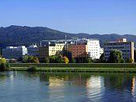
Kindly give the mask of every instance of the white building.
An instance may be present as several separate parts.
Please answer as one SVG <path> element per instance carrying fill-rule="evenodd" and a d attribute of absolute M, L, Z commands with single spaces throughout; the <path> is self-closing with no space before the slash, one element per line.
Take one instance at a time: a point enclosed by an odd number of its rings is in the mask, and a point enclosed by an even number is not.
<path fill-rule="evenodd" d="M 38 56 L 39 54 L 39 49 L 37 45 L 32 45 L 27 48 L 28 51 L 28 55 L 33 56 Z"/>
<path fill-rule="evenodd" d="M 27 54 L 27 48 L 24 46 L 12 47 L 14 46 L 10 46 L 8 47 L 4 48 L 6 49 L 2 49 L 2 56 L 7 59 L 16 59 L 20 58 L 25 55 Z"/>
<path fill-rule="evenodd" d="M 90 58 L 91 57 L 93 59 L 99 59 L 102 53 L 103 53 L 103 49 L 100 47 L 100 43 L 99 40 L 93 39 L 79 39 L 81 40 L 77 40 L 77 44 L 80 43 L 85 43 L 87 46 L 87 52 Z"/>
<path fill-rule="evenodd" d="M 87 53 L 89 56 L 90 57 L 93 59 L 99 59 L 102 53 L 103 53 L 103 49 L 100 47 L 100 43 L 99 40 L 93 39 L 74 39 L 76 40 L 72 39 L 70 40 L 57 40 L 59 41 L 55 40 L 49 40 L 51 41 L 46 40 L 42 42 L 42 46 L 44 45 L 48 46 L 48 50 L 49 56 L 55 55 L 58 51 L 62 51 L 62 50 L 67 48 L 67 44 L 66 46 L 67 43 L 68 45 L 71 44 L 84 44 L 86 45 Z"/>

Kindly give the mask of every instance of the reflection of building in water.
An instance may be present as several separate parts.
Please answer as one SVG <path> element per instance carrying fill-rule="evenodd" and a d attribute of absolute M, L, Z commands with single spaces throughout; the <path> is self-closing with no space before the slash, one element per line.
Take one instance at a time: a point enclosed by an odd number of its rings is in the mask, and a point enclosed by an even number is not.
<path fill-rule="evenodd" d="M 90 79 L 88 79 L 86 83 L 87 91 L 88 100 L 91 101 L 95 102 L 100 101 L 101 101 L 102 95 L 102 93 L 104 90 L 103 78 L 99 76 L 100 77 L 95 76 L 91 76 L 93 77 L 90 77 Z"/>
<path fill-rule="evenodd" d="M 99 88 L 103 86 L 103 83 L 101 82 L 103 82 L 101 77 L 91 77 L 91 78 L 87 80 L 86 86 L 89 88 Z"/>
<path fill-rule="evenodd" d="M 113 76 L 105 77 L 104 79 L 104 83 L 105 87 L 108 87 L 114 89 L 125 90 L 126 89 L 132 92 L 133 92 L 135 88 L 134 89 L 135 85 L 135 78 L 133 77 L 120 76 L 122 75 L 118 76 Z"/>
<path fill-rule="evenodd" d="M 135 95 L 136 94 L 135 91 L 136 93 L 135 86 L 135 77 L 122 75 L 119 76 L 115 75 L 111 75 L 113 76 L 108 76 L 107 78 L 107 75 L 104 79 L 104 86 L 105 88 L 106 86 L 105 91 L 103 95 L 103 97 L 107 97 L 106 100 L 103 101 L 107 102 L 111 101 L 111 100 L 115 102 L 119 102 L 119 100 L 122 100 L 122 102 L 124 101 L 126 102 L 131 100 L 129 99 L 132 99 Z M 111 90 L 113 91 L 110 91 Z M 110 96 L 111 95 L 113 96 Z M 119 96 L 116 96 L 117 95 Z"/>
<path fill-rule="evenodd" d="M 132 95 L 135 95 L 135 77 L 133 77 L 132 80 L 132 84 L 131 91 Z"/>
<path fill-rule="evenodd" d="M 60 79 L 56 77 L 49 77 L 49 87 L 52 88 L 59 87 L 63 87 L 64 85 L 64 79 L 62 79 L 64 78 Z"/>

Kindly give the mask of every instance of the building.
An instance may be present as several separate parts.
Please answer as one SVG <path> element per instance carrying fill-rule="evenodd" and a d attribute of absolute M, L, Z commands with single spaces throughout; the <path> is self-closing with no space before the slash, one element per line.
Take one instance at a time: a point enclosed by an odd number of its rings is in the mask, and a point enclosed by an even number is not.
<path fill-rule="evenodd" d="M 2 56 L 7 59 L 16 59 L 20 58 L 25 55 L 27 54 L 27 48 L 24 46 L 12 47 L 14 46 L 10 46 L 8 47 L 4 48 L 6 49 L 2 49 Z"/>
<path fill-rule="evenodd" d="M 122 53 L 122 57 L 123 55 L 124 60 L 131 59 L 132 59 L 134 63 L 134 42 L 126 42 L 128 41 L 124 38 L 122 39 L 120 39 L 116 41 L 112 41 L 104 44 L 104 50 L 105 58 L 107 61 L 110 55 L 110 51 L 112 50 L 116 50 L 114 49 L 121 51 Z"/>
<path fill-rule="evenodd" d="M 33 56 L 39 56 L 39 47 L 38 49 L 37 45 L 32 45 L 27 48 L 28 51 L 28 55 Z"/>
<path fill-rule="evenodd" d="M 68 45 L 68 49 L 66 49 L 70 52 L 71 52 L 72 59 L 73 58 L 81 58 L 88 57 L 87 50 L 87 46 L 84 44 L 79 45 L 81 44 L 70 44 L 72 45 Z"/>
<path fill-rule="evenodd" d="M 45 59 L 45 57 L 49 57 L 49 47 L 47 46 L 42 46 L 40 47 L 39 48 L 39 58 L 41 59 Z"/>
<path fill-rule="evenodd" d="M 79 39 L 75 42 L 78 44 L 86 44 L 87 48 L 87 50 L 86 50 L 88 54 L 88 56 L 92 58 L 93 59 L 99 59 L 102 53 L 103 53 L 103 49 L 100 47 L 100 43 L 99 40 L 93 39 Z"/>
<path fill-rule="evenodd" d="M 99 59 L 102 53 L 103 53 L 103 49 L 100 47 L 100 43 L 99 40 L 93 39 L 73 39 L 69 40 L 49 40 L 51 41 L 46 40 L 42 41 L 41 44 L 42 48 L 41 47 L 42 51 L 43 51 L 43 49 L 46 49 L 47 50 L 48 47 L 48 51 L 41 52 L 40 51 L 41 55 L 39 56 L 43 56 L 43 54 L 46 55 L 45 53 L 48 53 L 48 55 L 49 56 L 55 55 L 57 52 L 64 50 L 63 49 L 67 50 L 68 49 L 70 51 L 72 51 L 73 55 L 72 54 L 73 58 L 75 56 L 79 56 L 79 54 L 75 55 L 73 51 L 77 50 L 81 52 L 78 53 L 83 53 L 84 51 L 83 57 L 85 54 L 85 57 L 87 52 L 88 57 L 91 57 L 93 59 Z M 72 48 L 74 50 L 71 50 Z M 44 46 L 45 48 L 42 47 Z"/>
<path fill-rule="evenodd" d="M 93 59 L 99 59 L 102 53 L 103 53 L 103 49 L 100 47 L 100 43 L 99 40 L 93 39 L 87 39 L 87 43 L 88 51 L 87 51 L 89 55 L 89 57 L 91 57 Z"/>
<path fill-rule="evenodd" d="M 55 40 L 51 40 L 49 41 L 43 41 L 41 46 L 39 48 L 39 58 L 43 58 L 55 55 L 60 52 L 63 51 L 63 50 L 65 46 L 65 42 L 60 40 L 60 41 Z"/>

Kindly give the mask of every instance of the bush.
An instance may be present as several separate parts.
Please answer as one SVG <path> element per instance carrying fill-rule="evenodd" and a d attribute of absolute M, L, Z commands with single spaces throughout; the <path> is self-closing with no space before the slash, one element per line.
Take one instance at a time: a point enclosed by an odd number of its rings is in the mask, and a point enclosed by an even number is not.
<path fill-rule="evenodd" d="M 132 59 L 128 59 L 124 62 L 129 63 L 133 63 L 133 60 Z"/>
<path fill-rule="evenodd" d="M 34 66 L 33 66 L 29 68 L 28 67 L 27 71 L 32 72 L 37 71 L 37 68 Z"/>
<path fill-rule="evenodd" d="M 5 71 L 9 70 L 10 66 L 8 63 L 1 63 L 0 66 L 0 71 Z"/>
<path fill-rule="evenodd" d="M 39 59 L 37 57 L 33 56 L 31 56 L 25 55 L 24 57 L 23 55 L 22 62 L 25 63 L 37 63 L 38 64 L 39 63 Z"/>

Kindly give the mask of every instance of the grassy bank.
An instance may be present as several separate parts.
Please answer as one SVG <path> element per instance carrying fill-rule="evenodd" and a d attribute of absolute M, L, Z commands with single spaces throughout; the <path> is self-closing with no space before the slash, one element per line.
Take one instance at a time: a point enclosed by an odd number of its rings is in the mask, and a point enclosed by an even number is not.
<path fill-rule="evenodd" d="M 76 67 L 80 68 L 78 67 L 84 68 L 82 67 L 91 68 L 136 68 L 136 63 L 130 64 L 132 63 L 73 63 L 69 64 L 57 63 L 44 64 L 40 63 L 42 64 L 36 64 L 22 63 L 18 63 L 16 64 L 10 64 L 11 67 L 28 67 L 32 66 L 41 67 L 53 67 L 51 68 L 56 67 L 61 67 L 59 68 L 63 67 L 61 68 L 66 67 L 71 67 L 69 68 L 74 67 L 75 68 Z"/>
<path fill-rule="evenodd" d="M 86 67 L 82 68 L 72 68 L 66 67 L 62 68 L 58 67 L 52 67 L 54 68 L 46 67 L 47 68 L 43 67 L 37 67 L 36 70 L 37 71 L 53 72 L 128 72 L 135 73 L 136 72 L 136 68 L 84 68 Z M 9 70 L 14 71 L 26 71 L 30 68 L 26 67 L 13 67 Z"/>
<path fill-rule="evenodd" d="M 136 71 L 136 64 L 129 64 L 125 63 L 121 64 L 111 64 L 107 63 L 101 64 L 103 63 L 99 64 L 101 63 L 85 64 L 78 64 L 80 63 L 76 64 L 78 63 L 74 64 L 57 64 L 59 63 L 55 64 L 31 64 L 19 63 L 17 64 L 10 64 L 11 68 L 10 70 L 23 71 L 27 71 L 31 66 L 35 66 L 36 67 L 36 71 L 40 71 L 53 72 L 128 72 L 135 73 Z"/>

